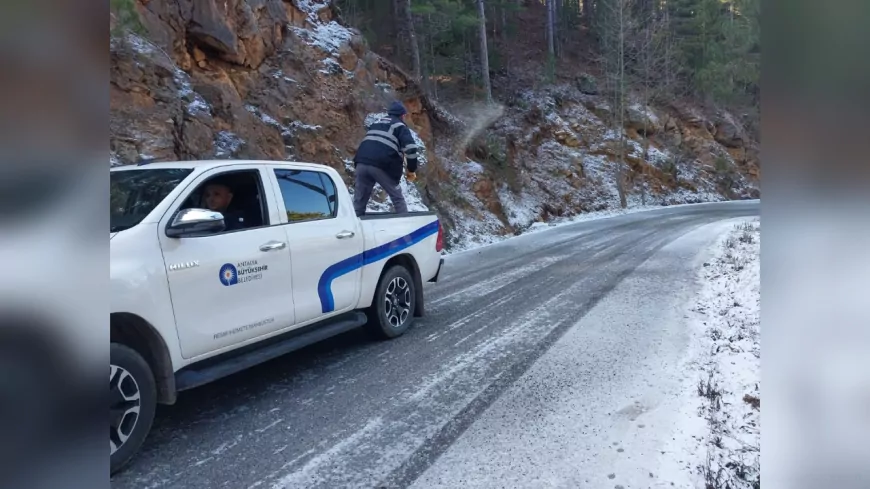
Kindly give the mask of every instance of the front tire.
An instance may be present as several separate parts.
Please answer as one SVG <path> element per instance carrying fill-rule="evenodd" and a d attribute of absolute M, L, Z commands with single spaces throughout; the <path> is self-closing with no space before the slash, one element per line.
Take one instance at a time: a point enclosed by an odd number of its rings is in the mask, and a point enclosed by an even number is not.
<path fill-rule="evenodd" d="M 149 366 L 139 353 L 123 344 L 111 343 L 110 348 L 110 470 L 113 475 L 128 464 L 144 442 L 151 428 L 156 410 L 156 386 L 153 374 Z"/>
<path fill-rule="evenodd" d="M 387 270 L 382 277 L 376 290 L 372 305 L 367 312 L 368 316 L 367 328 L 376 337 L 382 339 L 392 339 L 404 334 L 412 325 L 416 308 L 416 295 L 415 282 L 410 272 L 404 267 L 397 265 Z"/>

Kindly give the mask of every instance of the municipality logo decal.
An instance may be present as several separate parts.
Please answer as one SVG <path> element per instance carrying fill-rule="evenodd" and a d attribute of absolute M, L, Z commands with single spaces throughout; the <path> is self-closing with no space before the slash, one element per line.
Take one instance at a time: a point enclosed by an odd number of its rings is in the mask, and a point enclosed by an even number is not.
<path fill-rule="evenodd" d="M 259 265 L 258 261 L 254 260 L 247 260 L 235 264 L 227 263 L 222 266 L 219 273 L 219 279 L 224 286 L 229 286 L 263 279 L 263 275 L 268 269 L 268 265 Z"/>
<path fill-rule="evenodd" d="M 234 285 L 238 283 L 238 276 L 236 267 L 232 264 L 228 263 L 222 266 L 220 270 L 220 279 L 221 283 L 225 286 L 229 286 Z"/>

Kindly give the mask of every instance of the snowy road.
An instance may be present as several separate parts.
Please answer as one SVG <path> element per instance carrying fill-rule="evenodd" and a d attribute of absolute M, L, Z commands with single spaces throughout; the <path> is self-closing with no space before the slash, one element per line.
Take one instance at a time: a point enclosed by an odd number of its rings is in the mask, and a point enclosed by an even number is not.
<path fill-rule="evenodd" d="M 668 405 L 682 380 L 678 367 L 687 339 L 682 327 L 682 308 L 692 292 L 699 255 L 727 226 L 723 220 L 759 214 L 758 202 L 737 202 L 667 208 L 560 227 L 449 257 L 441 283 L 427 289 L 427 317 L 401 338 L 390 342 L 372 343 L 360 332 L 353 332 L 182 395 L 177 405 L 160 409 L 153 433 L 130 468 L 111 481 L 114 488 L 175 487 L 191 488 L 410 487 L 625 487 L 669 485 L 657 471 L 657 456 L 674 421 Z"/>

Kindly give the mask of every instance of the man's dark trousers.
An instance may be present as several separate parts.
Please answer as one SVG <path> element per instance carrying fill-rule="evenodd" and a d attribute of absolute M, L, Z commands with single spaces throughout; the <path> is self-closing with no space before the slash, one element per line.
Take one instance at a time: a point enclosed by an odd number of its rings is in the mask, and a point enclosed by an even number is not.
<path fill-rule="evenodd" d="M 407 213 L 408 211 L 405 200 L 398 183 L 393 181 L 391 177 L 382 169 L 372 165 L 366 164 L 359 164 L 356 168 L 356 175 L 354 197 L 354 206 L 357 217 L 365 214 L 366 208 L 376 182 L 386 191 L 392 202 L 396 213 Z"/>

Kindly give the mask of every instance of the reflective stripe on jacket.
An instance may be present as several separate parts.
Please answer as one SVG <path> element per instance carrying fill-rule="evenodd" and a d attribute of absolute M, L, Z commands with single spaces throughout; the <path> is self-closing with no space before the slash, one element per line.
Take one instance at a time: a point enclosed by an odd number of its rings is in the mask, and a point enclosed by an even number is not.
<path fill-rule="evenodd" d="M 375 166 L 384 170 L 390 177 L 399 182 L 403 173 L 403 154 L 407 159 L 408 171 L 415 172 L 417 168 L 417 147 L 410 130 L 400 118 L 384 115 L 375 120 L 368 128 L 366 135 L 359 146 L 354 159 L 355 165 L 364 164 Z"/>

